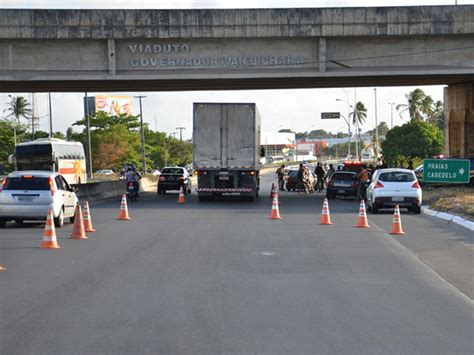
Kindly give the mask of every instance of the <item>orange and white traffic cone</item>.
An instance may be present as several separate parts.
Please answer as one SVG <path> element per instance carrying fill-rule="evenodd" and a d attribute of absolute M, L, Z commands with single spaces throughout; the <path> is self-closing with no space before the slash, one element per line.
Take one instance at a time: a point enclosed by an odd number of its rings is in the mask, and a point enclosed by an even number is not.
<path fill-rule="evenodd" d="M 364 200 L 361 200 L 361 202 L 358 216 L 356 226 L 354 227 L 361 228 L 369 228 L 367 217 Z"/>
<path fill-rule="evenodd" d="M 85 231 L 83 217 L 81 205 L 78 203 L 75 210 L 74 219 L 73 229 L 71 234 L 70 239 L 88 239 L 88 238 L 85 233 Z"/>
<path fill-rule="evenodd" d="M 402 227 L 400 214 L 399 205 L 396 205 L 394 212 L 392 224 L 390 234 L 395 235 L 404 235 L 405 233 L 403 231 Z"/>
<path fill-rule="evenodd" d="M 275 195 L 274 196 L 275 192 L 275 183 L 272 183 L 270 197 L 271 198 L 273 199 Z"/>
<path fill-rule="evenodd" d="M 58 244 L 56 235 L 54 222 L 53 217 L 53 212 L 49 209 L 48 213 L 44 231 L 43 235 L 43 239 L 41 244 L 38 248 L 49 249 L 56 249 L 61 248 Z"/>
<path fill-rule="evenodd" d="M 185 203 L 185 199 L 183 187 L 181 186 L 179 193 L 179 197 L 177 202 L 180 204 L 184 204 Z"/>
<path fill-rule="evenodd" d="M 281 217 L 279 213 L 279 209 L 278 204 L 279 206 L 278 199 L 278 195 L 274 195 L 276 196 L 273 199 L 272 205 L 272 209 L 269 219 L 281 219 Z"/>
<path fill-rule="evenodd" d="M 332 223 L 330 219 L 330 216 L 328 202 L 327 198 L 324 198 L 322 213 L 320 219 L 320 225 L 332 225 Z"/>
<path fill-rule="evenodd" d="M 120 209 L 119 213 L 118 220 L 131 220 L 130 215 L 129 217 L 128 211 L 126 195 L 124 193 L 122 196 Z"/>
<path fill-rule="evenodd" d="M 87 199 L 83 204 L 84 213 L 83 214 L 83 220 L 85 231 L 86 232 L 94 232 L 97 230 L 95 229 L 94 229 L 92 224 L 90 210 L 89 205 Z"/>

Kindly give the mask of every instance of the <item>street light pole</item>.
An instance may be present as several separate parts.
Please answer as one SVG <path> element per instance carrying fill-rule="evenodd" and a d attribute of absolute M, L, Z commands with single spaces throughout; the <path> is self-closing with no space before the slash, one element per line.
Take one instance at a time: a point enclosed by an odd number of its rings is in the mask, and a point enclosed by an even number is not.
<path fill-rule="evenodd" d="M 395 105 L 395 103 L 388 103 L 391 107 L 391 130 L 393 127 L 393 105 Z"/>
<path fill-rule="evenodd" d="M 139 96 L 134 96 L 134 97 L 139 99 L 140 115 L 140 121 L 141 141 L 141 148 L 142 168 L 142 173 L 145 174 L 146 172 L 145 144 L 144 131 L 143 125 L 142 104 L 142 98 L 146 98 L 148 96 L 142 95 L 137 95 Z"/>
<path fill-rule="evenodd" d="M 88 176 L 91 180 L 93 177 L 92 161 L 91 144 L 91 137 L 90 126 L 89 105 L 88 95 L 86 91 L 85 94 L 85 103 L 86 131 L 87 138 L 88 154 L 88 165 L 86 170 L 88 170 Z"/>
<path fill-rule="evenodd" d="M 350 113 L 350 109 L 351 105 L 349 103 L 347 99 L 347 101 L 340 99 L 336 99 L 336 101 L 345 102 L 347 105 L 347 118 L 342 115 L 341 115 L 344 119 L 346 122 L 348 126 L 348 154 L 350 158 L 351 152 L 351 128 L 349 119 Z M 343 90 L 346 94 L 348 99 L 348 95 L 346 91 L 344 90 Z"/>
<path fill-rule="evenodd" d="M 377 107 L 377 92 L 376 88 L 374 88 L 375 102 L 375 142 L 376 158 L 379 158 L 379 143 L 378 126 Z"/>
<path fill-rule="evenodd" d="M 52 115 L 52 109 L 51 96 L 51 92 L 48 93 L 49 109 L 49 122 L 50 138 L 53 138 L 53 132 Z"/>
<path fill-rule="evenodd" d="M 182 131 L 185 130 L 185 127 L 176 127 L 177 130 L 179 130 L 180 140 L 181 142 L 182 140 Z"/>

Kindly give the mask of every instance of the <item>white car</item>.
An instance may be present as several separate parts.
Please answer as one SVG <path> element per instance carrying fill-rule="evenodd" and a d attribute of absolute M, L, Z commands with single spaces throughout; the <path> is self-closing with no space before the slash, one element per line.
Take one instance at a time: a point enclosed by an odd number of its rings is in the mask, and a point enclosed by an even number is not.
<path fill-rule="evenodd" d="M 406 169 L 379 169 L 374 172 L 370 183 L 367 189 L 367 208 L 376 214 L 381 208 L 392 208 L 398 205 L 407 209 L 417 214 L 421 213 L 422 195 L 422 190 L 413 171 Z"/>
<path fill-rule="evenodd" d="M 7 222 L 12 220 L 19 224 L 23 223 L 24 220 L 45 220 L 47 216 L 48 211 L 52 209 L 55 226 L 59 228 L 63 226 L 65 218 L 69 218 L 71 223 L 74 221 L 74 214 L 78 199 L 74 190 L 67 182 L 61 174 L 47 171 L 17 171 L 8 175 L 0 186 L 0 228 L 3 228 Z"/>

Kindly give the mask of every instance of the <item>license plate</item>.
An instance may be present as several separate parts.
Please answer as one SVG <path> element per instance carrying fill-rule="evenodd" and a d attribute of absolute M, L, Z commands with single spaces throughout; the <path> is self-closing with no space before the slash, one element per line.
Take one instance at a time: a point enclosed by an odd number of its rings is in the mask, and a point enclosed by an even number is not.
<path fill-rule="evenodd" d="M 345 190 L 338 190 L 338 193 L 345 193 Z"/>
<path fill-rule="evenodd" d="M 219 176 L 219 180 L 229 180 L 229 176 Z"/>
<path fill-rule="evenodd" d="M 26 201 L 30 202 L 33 201 L 33 197 L 29 196 L 20 196 L 19 198 L 18 196 L 18 201 Z"/>
<path fill-rule="evenodd" d="M 402 197 L 392 197 L 392 201 L 395 202 L 399 202 L 404 201 L 404 198 Z"/>

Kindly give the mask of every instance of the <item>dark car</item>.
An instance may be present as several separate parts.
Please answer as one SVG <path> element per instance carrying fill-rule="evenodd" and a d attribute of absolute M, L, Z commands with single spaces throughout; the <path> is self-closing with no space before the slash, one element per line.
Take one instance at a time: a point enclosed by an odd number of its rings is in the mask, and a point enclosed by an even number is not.
<path fill-rule="evenodd" d="M 181 167 L 164 167 L 161 171 L 158 182 L 157 189 L 157 194 L 165 194 L 169 190 L 175 190 L 179 191 L 182 186 L 183 188 L 183 193 L 191 193 L 192 185 L 191 180 L 191 176 L 185 168 Z"/>
<path fill-rule="evenodd" d="M 286 187 L 287 191 L 292 191 L 303 190 L 303 187 L 299 180 L 298 175 L 298 170 L 289 170 L 287 174 L 287 176 Z M 313 188 L 316 189 L 316 178 L 313 172 L 311 170 L 310 172 L 313 178 Z"/>
<path fill-rule="evenodd" d="M 338 195 L 349 196 L 357 197 L 358 186 L 358 182 L 356 179 L 356 173 L 352 171 L 336 171 L 331 177 L 327 184 L 327 190 L 326 197 L 329 199 L 334 198 Z"/>

